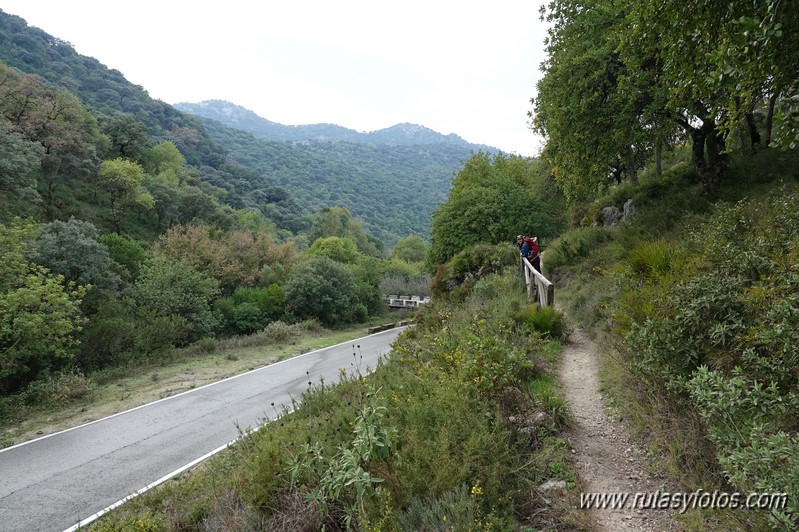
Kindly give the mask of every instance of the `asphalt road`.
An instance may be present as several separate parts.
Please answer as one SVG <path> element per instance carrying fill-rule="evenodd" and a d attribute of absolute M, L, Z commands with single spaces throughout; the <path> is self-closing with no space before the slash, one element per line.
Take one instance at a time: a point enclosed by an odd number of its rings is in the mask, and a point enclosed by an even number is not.
<path fill-rule="evenodd" d="M 0 531 L 63 531 L 151 485 L 163 481 L 236 439 L 242 429 L 257 427 L 266 419 L 274 418 L 282 405 L 290 405 L 292 397 L 298 400 L 310 382 L 318 384 L 321 377 L 327 383 L 338 382 L 340 367 L 351 373 L 374 369 L 380 356 L 388 353 L 391 343 L 403 328 L 397 328 L 305 354 L 56 434 L 0 450 Z"/>

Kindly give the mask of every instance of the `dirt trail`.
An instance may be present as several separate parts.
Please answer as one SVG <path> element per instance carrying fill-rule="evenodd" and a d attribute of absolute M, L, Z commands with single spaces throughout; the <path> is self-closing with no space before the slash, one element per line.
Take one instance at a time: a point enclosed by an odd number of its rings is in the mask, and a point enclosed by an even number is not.
<path fill-rule="evenodd" d="M 609 416 L 604 397 L 600 394 L 599 369 L 599 359 L 595 346 L 582 329 L 576 328 L 564 348 L 559 375 L 562 388 L 573 414 L 573 425 L 566 434 L 569 440 L 585 493 L 631 493 L 653 493 L 659 491 L 674 491 L 665 485 L 667 481 L 651 477 L 647 472 L 647 462 L 643 452 L 629 436 L 629 432 L 622 422 Z M 674 531 L 682 529 L 671 517 L 670 510 L 612 509 L 592 509 L 592 518 L 598 531 Z"/>

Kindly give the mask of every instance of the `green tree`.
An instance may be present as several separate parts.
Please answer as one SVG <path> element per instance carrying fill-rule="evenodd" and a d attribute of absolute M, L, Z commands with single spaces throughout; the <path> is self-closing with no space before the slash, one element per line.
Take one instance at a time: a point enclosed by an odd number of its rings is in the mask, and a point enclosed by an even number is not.
<path fill-rule="evenodd" d="M 133 206 L 148 209 L 152 208 L 154 204 L 154 199 L 142 186 L 145 178 L 145 174 L 140 164 L 121 158 L 104 161 L 100 168 L 98 176 L 98 182 L 101 188 L 109 194 L 113 221 L 117 234 L 121 233 L 121 216 L 126 208 Z"/>
<path fill-rule="evenodd" d="M 427 259 L 430 269 L 445 262 L 465 247 L 479 243 L 512 243 L 516 234 L 522 233 L 543 237 L 555 237 L 565 224 L 563 199 L 557 191 L 548 190 L 553 185 L 545 173 L 546 168 L 542 163 L 518 156 L 491 155 L 480 152 L 467 161 L 454 180 L 448 201 L 437 208 L 433 215 L 432 230 L 432 245 Z"/>
<path fill-rule="evenodd" d="M 361 254 L 358 250 L 355 242 L 350 238 L 344 238 L 332 236 L 316 239 L 306 252 L 308 256 L 315 257 L 325 256 L 342 263 L 347 264 L 355 264 Z"/>
<path fill-rule="evenodd" d="M 184 185 L 188 180 L 189 174 L 185 159 L 176 146 L 172 141 L 163 141 L 145 152 L 143 165 L 148 175 L 152 176 L 153 180 L 163 183 L 174 188 Z"/>
<path fill-rule="evenodd" d="M 118 157 L 137 161 L 142 159 L 148 148 L 149 141 L 147 134 L 147 126 L 135 118 L 131 115 L 118 115 L 107 118 L 100 124 L 101 130 L 110 140 L 110 155 L 113 157 Z"/>
<path fill-rule="evenodd" d="M 396 243 L 389 256 L 392 259 L 397 259 L 409 263 L 414 263 L 423 262 L 429 249 L 429 244 L 420 237 L 416 235 L 409 235 Z"/>
<path fill-rule="evenodd" d="M 624 6 L 610 1 L 594 1 L 577 10 L 572 0 L 551 2 L 548 19 L 552 25 L 546 47 L 548 56 L 545 65 L 545 74 L 538 83 L 532 116 L 534 129 L 548 139 L 542 156 L 550 163 L 571 201 L 589 199 L 613 181 L 618 182 L 625 178 L 636 183 L 638 171 L 651 156 L 655 148 L 671 137 L 676 126 L 673 120 L 663 119 L 665 101 L 657 81 L 657 62 L 650 60 L 652 53 L 645 52 L 635 69 L 629 68 L 621 58 L 619 27 L 625 23 Z"/>
<path fill-rule="evenodd" d="M 285 287 L 285 291 L 287 311 L 299 319 L 316 318 L 326 325 L 333 325 L 352 322 L 366 317 L 366 307 L 359 303 L 358 288 L 354 274 L 345 266 L 327 257 L 316 257 L 295 266 Z"/>
<path fill-rule="evenodd" d="M 349 210 L 341 207 L 322 208 L 313 223 L 310 234 L 310 239 L 312 243 L 319 238 L 334 237 L 349 238 L 353 240 L 361 253 L 371 256 L 379 256 L 380 252 L 377 245 L 371 241 L 363 227 L 363 221 L 353 218 Z"/>
<path fill-rule="evenodd" d="M 72 360 L 78 342 L 76 336 L 82 324 L 79 308 L 85 289 L 65 281 L 62 276 L 52 275 L 44 268 L 26 261 L 24 255 L 26 242 L 35 232 L 35 226 L 16 221 L 8 225 L 0 224 L 0 354 L 0 394 L 14 393 L 19 390 L 46 370 L 62 368 Z"/>
<path fill-rule="evenodd" d="M 79 285 L 90 285 L 97 290 L 116 290 L 120 280 L 118 276 L 112 272 L 112 261 L 109 255 L 108 248 L 99 242 L 97 229 L 89 222 L 71 218 L 66 222 L 57 220 L 41 226 L 39 232 L 29 243 L 28 254 L 32 261 L 48 269 L 51 273 L 62 276 L 66 281 Z"/>
<path fill-rule="evenodd" d="M 14 210 L 23 211 L 22 204 L 26 207 L 41 201 L 37 188 L 37 172 L 40 166 L 40 159 L 44 152 L 43 148 L 38 144 L 27 139 L 21 134 L 13 130 L 5 119 L 0 119 L 0 189 L 3 193 L 0 205 L 4 205 L 13 198 L 21 205 Z M 4 209 L 4 214 L 9 214 L 7 210 Z"/>
<path fill-rule="evenodd" d="M 167 317 L 174 315 L 184 319 L 191 328 L 184 340 L 189 341 L 212 334 L 216 326 L 217 322 L 212 312 L 211 301 L 219 295 L 219 284 L 215 279 L 194 269 L 182 260 L 174 261 L 164 255 L 158 255 L 151 258 L 142 266 L 140 275 L 134 286 L 134 298 L 139 308 L 148 309 L 160 316 Z"/>
<path fill-rule="evenodd" d="M 121 277 L 126 280 L 134 280 L 138 276 L 141 265 L 146 260 L 146 253 L 144 248 L 140 242 L 127 236 L 120 235 L 115 233 L 109 233 L 99 237 L 98 241 L 108 249 L 108 254 L 112 261 L 112 264 L 117 264 L 124 268 L 124 272 L 120 272 Z"/>

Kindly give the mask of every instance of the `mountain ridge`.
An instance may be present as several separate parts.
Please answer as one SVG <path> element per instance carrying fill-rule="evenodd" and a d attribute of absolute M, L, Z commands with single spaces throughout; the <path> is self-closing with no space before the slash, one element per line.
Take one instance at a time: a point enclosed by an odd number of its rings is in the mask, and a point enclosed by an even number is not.
<path fill-rule="evenodd" d="M 213 99 L 199 102 L 181 102 L 173 104 L 174 108 L 189 114 L 218 121 L 224 124 L 250 133 L 262 139 L 276 141 L 302 141 L 306 140 L 325 141 L 338 141 L 395 145 L 437 144 L 442 143 L 457 145 L 478 151 L 499 152 L 498 148 L 482 144 L 470 143 L 455 133 L 443 134 L 425 126 L 406 122 L 398 123 L 386 128 L 370 131 L 359 131 L 336 124 L 326 123 L 287 125 L 272 121 L 240 105 L 225 100 Z"/>

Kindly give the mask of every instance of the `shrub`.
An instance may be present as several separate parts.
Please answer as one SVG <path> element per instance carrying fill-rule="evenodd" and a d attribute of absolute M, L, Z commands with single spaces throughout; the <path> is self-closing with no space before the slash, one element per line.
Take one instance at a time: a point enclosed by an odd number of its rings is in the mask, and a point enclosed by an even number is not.
<path fill-rule="evenodd" d="M 184 345 L 190 341 L 192 326 L 184 317 L 173 315 L 161 315 L 151 309 L 138 307 L 131 298 L 110 299 L 103 303 L 84 329 L 78 362 L 83 369 L 98 369 L 140 358 L 146 358 L 176 345 Z"/>
<path fill-rule="evenodd" d="M 217 320 L 212 312 L 210 303 L 219 293 L 219 285 L 216 280 L 194 269 L 182 260 L 174 262 L 166 256 L 160 255 L 152 258 L 144 264 L 133 290 L 134 297 L 138 306 L 143 309 L 149 309 L 158 316 L 164 317 L 175 316 L 182 318 L 192 326 L 190 341 L 211 334 L 217 325 Z"/>
<path fill-rule="evenodd" d="M 238 305 L 234 308 L 231 318 L 231 324 L 236 332 L 244 334 L 248 334 L 256 331 L 262 328 L 264 323 L 264 317 L 262 311 L 255 303 L 246 302 Z"/>
<path fill-rule="evenodd" d="M 281 342 L 286 340 L 292 336 L 296 335 L 297 331 L 296 327 L 287 324 L 281 321 L 274 321 L 265 327 L 262 333 L 268 339 L 275 342 Z"/>
<path fill-rule="evenodd" d="M 514 246 L 505 244 L 478 244 L 465 249 L 453 257 L 445 264 L 439 266 L 436 274 L 431 283 L 431 291 L 434 296 L 453 292 L 457 289 L 464 294 L 468 292 L 479 279 L 494 273 L 503 272 L 506 268 L 520 265 L 518 251 Z"/>
<path fill-rule="evenodd" d="M 558 340 L 565 338 L 568 334 L 563 315 L 551 307 L 540 307 L 537 305 L 531 305 L 519 312 L 516 318 L 529 330 L 538 334 L 544 338 L 550 338 Z"/>
<path fill-rule="evenodd" d="M 94 382 L 78 371 L 71 370 L 52 374 L 48 373 L 39 379 L 30 384 L 23 394 L 23 401 L 29 405 L 33 405 L 54 408 L 62 407 L 70 403 L 88 396 L 95 388 Z"/>
<path fill-rule="evenodd" d="M 356 306 L 359 302 L 358 297 L 358 287 L 353 274 L 347 267 L 327 257 L 316 257 L 295 267 L 285 287 L 287 310 L 299 319 L 316 318 L 326 325 L 334 325 L 356 321 Z"/>

